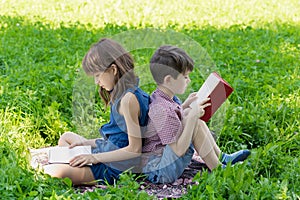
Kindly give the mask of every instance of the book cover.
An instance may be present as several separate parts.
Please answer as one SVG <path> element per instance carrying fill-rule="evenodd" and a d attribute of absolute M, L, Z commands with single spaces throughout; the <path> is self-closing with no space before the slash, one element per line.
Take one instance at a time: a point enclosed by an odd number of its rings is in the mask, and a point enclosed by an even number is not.
<path fill-rule="evenodd" d="M 69 163 L 69 161 L 73 158 L 78 155 L 87 154 L 91 154 L 91 146 L 76 146 L 72 148 L 66 147 L 60 147 L 56 146 L 58 147 L 53 147 L 50 149 L 49 150 L 49 158 L 48 162 L 51 163 Z"/>
<path fill-rule="evenodd" d="M 204 110 L 205 110 L 205 114 L 199 119 L 201 119 L 206 122 L 208 122 L 213 115 L 224 102 L 233 91 L 233 89 L 218 73 L 214 72 L 208 76 L 208 77 L 203 84 L 197 93 L 198 99 L 198 103 L 202 101 L 206 98 L 208 97 L 211 99 L 207 102 L 211 103 L 211 106 L 206 107 Z"/>

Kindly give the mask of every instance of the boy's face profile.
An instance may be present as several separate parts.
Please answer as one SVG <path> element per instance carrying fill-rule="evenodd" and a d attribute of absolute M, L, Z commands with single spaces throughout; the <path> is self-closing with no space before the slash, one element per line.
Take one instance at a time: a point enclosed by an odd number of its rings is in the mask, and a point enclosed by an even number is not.
<path fill-rule="evenodd" d="M 170 88 L 174 93 L 175 94 L 183 94 L 186 90 L 187 87 L 190 82 L 191 81 L 189 77 L 190 71 L 187 71 L 187 72 L 179 74 L 176 79 L 175 79 L 171 77 L 170 78 L 169 86 Z"/>

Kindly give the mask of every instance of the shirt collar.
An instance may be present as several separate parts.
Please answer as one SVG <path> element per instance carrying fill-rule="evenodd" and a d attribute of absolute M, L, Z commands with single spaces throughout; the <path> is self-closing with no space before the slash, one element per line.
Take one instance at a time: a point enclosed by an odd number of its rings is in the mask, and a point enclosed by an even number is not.
<path fill-rule="evenodd" d="M 174 101 L 175 103 L 174 99 L 172 99 L 166 94 L 158 88 L 153 92 L 160 96 L 164 99 L 173 103 Z"/>

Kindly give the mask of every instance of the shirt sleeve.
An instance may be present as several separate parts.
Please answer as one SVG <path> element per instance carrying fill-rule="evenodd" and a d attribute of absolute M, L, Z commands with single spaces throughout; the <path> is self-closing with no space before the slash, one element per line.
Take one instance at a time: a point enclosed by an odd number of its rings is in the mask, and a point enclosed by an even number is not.
<path fill-rule="evenodd" d="M 180 135 L 182 131 L 182 125 L 179 114 L 175 110 L 171 110 L 171 109 L 167 107 L 163 107 L 162 105 L 153 105 L 155 106 L 150 107 L 149 113 L 149 117 L 152 121 L 154 127 L 163 145 L 169 144 L 174 142 L 177 141 L 177 140 Z"/>

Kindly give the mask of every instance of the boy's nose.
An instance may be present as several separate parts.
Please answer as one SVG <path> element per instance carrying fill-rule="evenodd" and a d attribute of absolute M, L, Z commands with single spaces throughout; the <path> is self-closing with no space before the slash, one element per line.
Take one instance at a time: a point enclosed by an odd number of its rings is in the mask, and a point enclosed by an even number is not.
<path fill-rule="evenodd" d="M 188 84 L 189 82 L 190 84 L 191 80 L 188 76 L 187 81 Z"/>
<path fill-rule="evenodd" d="M 95 84 L 99 84 L 99 81 L 100 79 L 96 77 L 93 79 L 95 80 Z"/>

